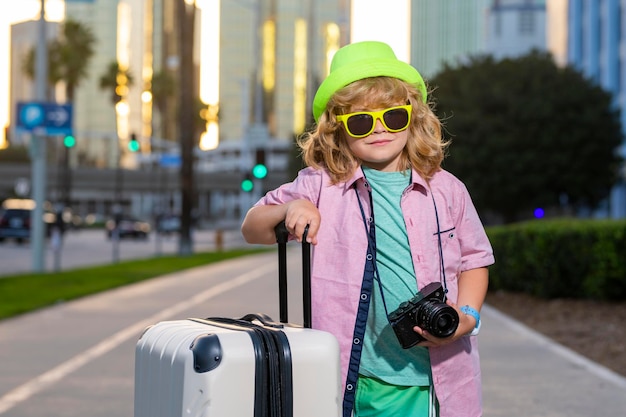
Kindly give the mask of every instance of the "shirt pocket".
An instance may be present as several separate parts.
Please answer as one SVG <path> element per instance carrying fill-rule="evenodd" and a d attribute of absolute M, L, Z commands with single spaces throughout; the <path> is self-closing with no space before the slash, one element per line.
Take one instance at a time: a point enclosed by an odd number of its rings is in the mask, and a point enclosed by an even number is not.
<path fill-rule="evenodd" d="M 460 241 L 457 235 L 457 229 L 454 225 L 447 226 L 443 224 L 439 231 L 434 231 L 432 238 L 433 244 L 436 249 L 436 253 L 439 262 L 445 265 L 446 277 L 451 279 L 460 273 L 461 259 L 461 248 Z"/>

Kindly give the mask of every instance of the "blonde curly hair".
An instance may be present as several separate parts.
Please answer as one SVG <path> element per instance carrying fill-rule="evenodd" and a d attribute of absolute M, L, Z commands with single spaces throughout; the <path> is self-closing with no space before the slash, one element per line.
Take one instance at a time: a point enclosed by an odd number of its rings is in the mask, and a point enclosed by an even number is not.
<path fill-rule="evenodd" d="M 411 121 L 408 130 L 408 140 L 401 157 L 401 168 L 406 169 L 413 168 L 426 180 L 430 179 L 434 173 L 440 169 L 447 145 L 442 136 L 442 124 L 432 110 L 430 104 L 424 102 L 418 89 L 414 86 L 399 79 L 390 77 L 372 77 L 356 81 L 339 90 L 332 96 L 314 129 L 305 133 L 298 138 L 297 143 L 301 150 L 304 163 L 308 166 L 328 171 L 333 183 L 343 182 L 351 177 L 362 161 L 353 155 L 348 145 L 345 132 L 341 123 L 337 122 L 336 115 L 349 113 L 356 109 L 377 109 L 390 107 L 405 103 L 412 105 Z"/>

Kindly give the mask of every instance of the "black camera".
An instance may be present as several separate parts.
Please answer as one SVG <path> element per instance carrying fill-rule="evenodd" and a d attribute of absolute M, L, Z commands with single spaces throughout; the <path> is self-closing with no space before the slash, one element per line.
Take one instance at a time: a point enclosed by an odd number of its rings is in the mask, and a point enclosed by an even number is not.
<path fill-rule="evenodd" d="M 431 283 L 426 286 L 411 299 L 400 304 L 396 310 L 389 314 L 389 321 L 402 347 L 406 349 L 411 347 L 425 339 L 412 329 L 417 326 L 438 338 L 444 338 L 453 335 L 459 325 L 459 317 L 455 309 L 445 303 L 446 299 L 444 288 L 438 283 Z"/>

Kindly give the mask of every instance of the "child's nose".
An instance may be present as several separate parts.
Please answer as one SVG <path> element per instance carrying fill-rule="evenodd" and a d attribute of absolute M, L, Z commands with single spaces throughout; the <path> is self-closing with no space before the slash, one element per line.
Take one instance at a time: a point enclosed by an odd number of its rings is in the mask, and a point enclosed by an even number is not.
<path fill-rule="evenodd" d="M 386 127 L 385 127 L 380 118 L 378 118 L 375 120 L 375 124 L 374 131 L 371 133 L 379 133 L 387 131 Z"/>

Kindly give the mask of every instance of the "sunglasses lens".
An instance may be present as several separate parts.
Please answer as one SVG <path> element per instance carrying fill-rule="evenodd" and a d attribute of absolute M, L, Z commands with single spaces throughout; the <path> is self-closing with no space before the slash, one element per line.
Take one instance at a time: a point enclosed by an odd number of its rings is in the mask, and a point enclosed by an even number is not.
<path fill-rule="evenodd" d="M 337 116 L 342 119 L 349 134 L 354 137 L 360 138 L 371 134 L 374 128 L 376 122 L 380 117 L 386 129 L 392 132 L 398 132 L 404 130 L 408 127 L 410 120 L 409 106 L 403 106 L 398 108 L 394 108 L 373 112 L 359 112 L 344 116 L 343 115 Z"/>
<path fill-rule="evenodd" d="M 355 114 L 357 115 L 350 116 L 347 120 L 347 124 L 348 132 L 353 136 L 359 136 L 366 135 L 372 129 L 373 125 L 373 116 L 366 114 Z"/>
<path fill-rule="evenodd" d="M 387 127 L 392 130 L 401 130 L 407 127 L 409 122 L 409 118 L 408 113 L 406 109 L 393 109 L 387 111 L 383 114 L 383 118 Z"/>

